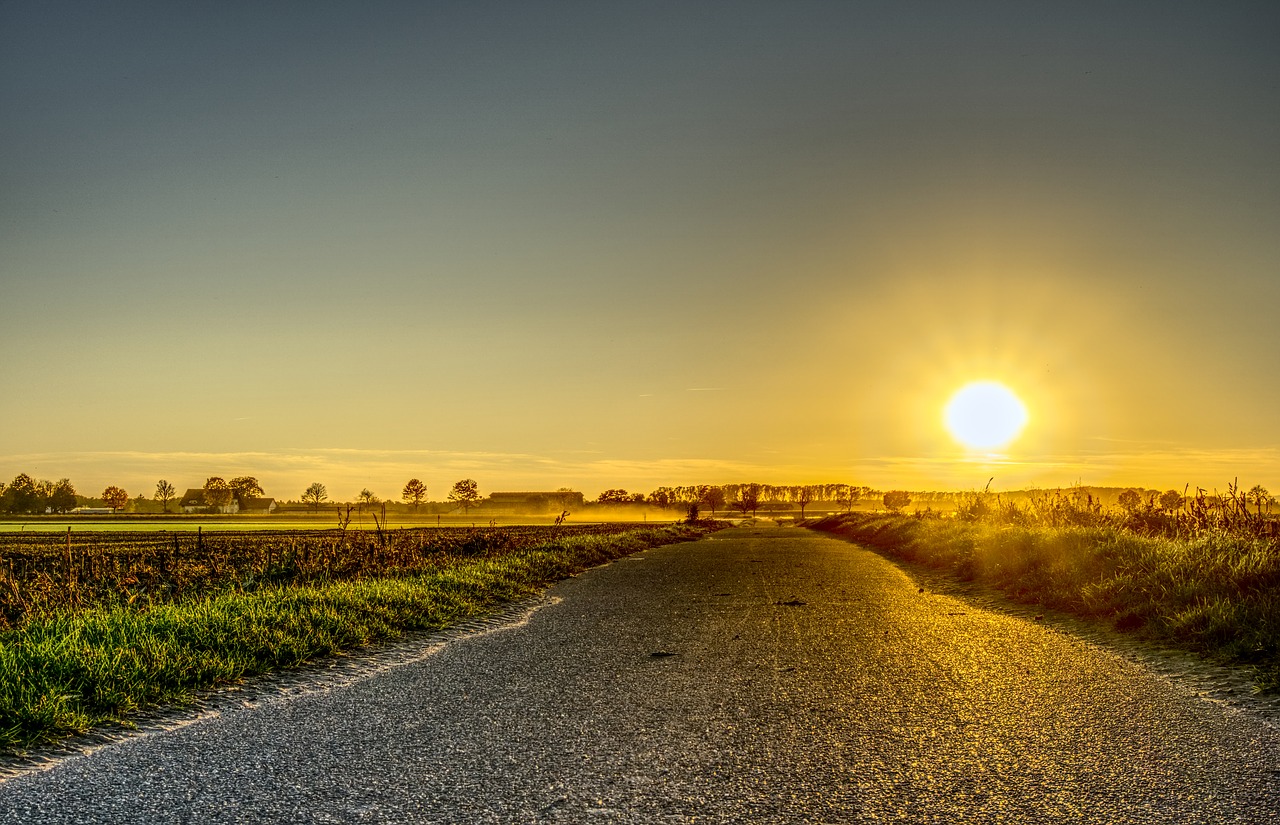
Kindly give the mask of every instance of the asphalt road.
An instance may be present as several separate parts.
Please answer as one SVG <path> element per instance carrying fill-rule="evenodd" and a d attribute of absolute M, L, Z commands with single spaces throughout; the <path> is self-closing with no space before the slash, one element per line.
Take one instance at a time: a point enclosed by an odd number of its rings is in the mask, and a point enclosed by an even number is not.
<path fill-rule="evenodd" d="M 792 528 L 728 530 L 704 541 L 650 550 L 557 585 L 523 623 L 435 643 L 414 655 L 393 651 L 375 672 L 277 696 L 252 694 L 180 728 L 138 735 L 0 783 L 0 823 L 484 822 L 765 822 L 1196 823 L 1280 821 L 1280 734 L 1260 716 L 1200 698 L 1188 687 L 1044 623 L 986 609 L 926 589 L 883 558 L 847 543 Z"/>

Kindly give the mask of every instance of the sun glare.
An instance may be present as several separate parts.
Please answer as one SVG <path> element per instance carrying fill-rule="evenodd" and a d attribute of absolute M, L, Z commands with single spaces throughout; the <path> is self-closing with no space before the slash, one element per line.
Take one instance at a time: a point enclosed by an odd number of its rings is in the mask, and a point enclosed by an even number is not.
<path fill-rule="evenodd" d="M 944 410 L 944 422 L 947 429 L 958 442 L 971 449 L 988 449 L 1002 446 L 1016 439 L 1028 421 L 1028 410 L 1015 393 L 1003 384 L 992 381 L 971 382 L 961 388 L 951 397 Z"/>

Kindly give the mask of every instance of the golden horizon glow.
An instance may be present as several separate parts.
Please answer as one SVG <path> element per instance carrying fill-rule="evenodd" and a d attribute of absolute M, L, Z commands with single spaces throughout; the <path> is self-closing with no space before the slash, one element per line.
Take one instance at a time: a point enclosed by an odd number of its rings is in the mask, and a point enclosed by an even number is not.
<path fill-rule="evenodd" d="M 1029 415 L 1025 405 L 1010 388 L 996 381 L 976 381 L 966 384 L 953 394 L 944 409 L 944 425 L 953 438 L 966 447 L 972 449 L 990 449 L 1005 446 L 1019 437 L 1029 420 Z"/>

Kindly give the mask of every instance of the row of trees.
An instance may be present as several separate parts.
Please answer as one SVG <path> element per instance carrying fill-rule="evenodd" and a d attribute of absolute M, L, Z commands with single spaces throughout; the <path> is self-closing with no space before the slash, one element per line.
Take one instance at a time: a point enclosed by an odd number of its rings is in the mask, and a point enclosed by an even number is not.
<path fill-rule="evenodd" d="M 613 488 L 600 493 L 597 502 L 608 505 L 628 505 L 641 504 L 663 508 L 686 508 L 692 504 L 708 509 L 713 515 L 727 507 L 743 513 L 754 513 L 763 506 L 767 508 L 778 504 L 799 505 L 802 511 L 813 502 L 834 502 L 847 509 L 877 494 L 871 488 L 846 484 L 781 486 L 747 483 L 743 484 L 660 487 L 647 494 Z M 64 513 L 91 500 L 78 494 L 68 478 L 55 482 L 35 480 L 21 473 L 10 485 L 0 484 L 0 513 Z M 227 480 L 218 475 L 206 479 L 201 491 L 200 505 L 218 510 L 236 501 L 243 507 L 245 500 L 265 494 L 256 477 L 242 476 Z M 462 479 L 454 484 L 447 495 L 448 502 L 467 511 L 483 501 L 475 479 Z M 428 501 L 428 489 L 420 479 L 412 478 L 403 487 L 400 500 L 416 509 Z M 166 514 L 180 493 L 170 481 L 160 478 L 151 497 Z M 301 501 L 316 510 L 330 500 L 325 484 L 315 482 L 302 492 Z M 124 489 L 114 485 L 106 488 L 99 498 L 107 506 L 121 510 L 132 500 Z M 356 497 L 356 505 L 366 507 L 383 503 L 381 498 L 365 487 Z"/>
<path fill-rule="evenodd" d="M 1156 491 L 1143 491 L 1136 489 L 1127 489 L 1120 493 L 1117 502 L 1122 509 L 1132 512 L 1142 509 L 1147 509 L 1171 512 L 1182 509 L 1187 501 L 1185 494 L 1173 489 L 1160 493 Z M 1262 516 L 1264 507 L 1269 509 L 1275 500 L 1263 485 L 1256 485 L 1247 491 L 1238 494 L 1241 500 L 1254 506 L 1258 515 Z M 1202 498 L 1214 505 L 1221 503 L 1221 496 L 1214 495 Z"/>
<path fill-rule="evenodd" d="M 755 514 L 760 509 L 773 509 L 780 505 L 798 505 L 803 515 L 810 504 L 823 503 L 835 504 L 850 511 L 860 502 L 877 496 L 878 492 L 869 487 L 847 484 L 794 485 L 785 486 L 751 483 L 742 484 L 660 487 L 648 494 L 632 493 L 620 488 L 609 489 L 601 493 L 597 499 L 597 503 L 609 505 L 643 504 L 665 508 L 687 508 L 693 506 L 709 509 L 713 517 L 718 511 L 727 507 L 738 512 Z"/>
<path fill-rule="evenodd" d="M 64 513 L 79 505 L 79 497 L 70 480 L 65 478 L 56 482 L 45 480 L 36 480 L 24 473 L 19 473 L 8 486 L 0 482 L 0 512 L 20 514 L 54 512 Z"/>
<path fill-rule="evenodd" d="M 108 485 L 96 499 L 79 494 L 68 478 L 55 482 L 35 479 L 22 472 L 8 484 L 0 483 L 0 512 L 19 514 L 66 513 L 78 507 L 97 501 L 115 510 L 123 509 L 132 501 L 144 503 L 148 500 L 143 494 L 132 500 L 127 491 L 116 485 Z M 210 507 L 223 507 L 234 501 L 243 503 L 246 499 L 263 495 L 262 488 L 255 477 L 243 476 L 226 481 L 220 477 L 209 477 L 204 484 L 202 503 Z M 178 493 L 174 485 L 166 480 L 162 479 L 157 482 L 152 499 L 161 504 L 162 512 L 169 512 L 169 503 L 177 498 Z"/>
<path fill-rule="evenodd" d="M 470 479 L 462 479 L 454 484 L 448 496 L 448 501 L 468 511 L 482 500 L 476 480 Z M 416 509 L 427 500 L 428 492 L 426 485 L 420 479 L 412 478 L 404 486 L 401 496 L 402 500 Z M 316 510 L 330 499 L 325 484 L 314 482 L 302 494 L 301 501 Z M 367 488 L 363 488 L 356 498 L 356 505 L 364 507 L 382 504 L 383 500 Z"/>
<path fill-rule="evenodd" d="M 879 500 L 885 508 L 896 511 L 908 507 L 914 498 L 924 501 L 954 497 L 954 493 L 908 493 L 900 490 L 883 493 L 866 486 L 845 484 L 789 485 L 748 484 L 663 486 L 647 494 L 611 487 L 598 495 L 598 504 L 616 506 L 641 505 L 663 508 L 705 508 L 714 516 L 725 508 L 745 514 L 770 509 L 798 506 L 803 516 L 809 504 L 834 504 L 849 511 L 862 501 Z M 95 500 L 78 494 L 69 479 L 37 480 L 22 472 L 8 484 L 0 483 L 0 512 L 15 514 L 64 513 Z M 201 505 L 220 509 L 236 501 L 242 508 L 247 500 L 265 494 L 256 477 L 242 475 L 228 480 L 214 476 L 207 478 L 201 490 Z M 1184 506 L 1184 495 L 1175 490 L 1159 491 L 1128 489 L 1120 492 L 1117 504 L 1125 510 L 1156 509 L 1171 512 Z M 482 501 L 475 479 L 462 479 L 454 484 L 447 495 L 447 501 L 467 512 Z M 428 489 L 420 479 L 412 478 L 403 486 L 400 499 L 415 510 L 428 501 Z M 167 513 L 179 494 L 175 486 L 164 478 L 157 482 L 152 498 Z M 122 487 L 106 486 L 97 500 L 116 510 L 129 506 L 131 499 Z M 301 501 L 316 510 L 330 499 L 325 484 L 312 483 L 302 494 Z M 1263 486 L 1257 485 L 1241 495 L 1260 513 L 1275 501 Z M 356 496 L 355 504 L 365 508 L 384 502 L 366 487 Z M 143 504 L 148 500 L 140 494 L 135 502 Z"/>

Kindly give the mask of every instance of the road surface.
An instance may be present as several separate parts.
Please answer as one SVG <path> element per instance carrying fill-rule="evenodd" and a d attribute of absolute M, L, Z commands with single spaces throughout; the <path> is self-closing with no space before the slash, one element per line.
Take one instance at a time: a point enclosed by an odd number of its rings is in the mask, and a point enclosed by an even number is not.
<path fill-rule="evenodd" d="M 958 822 L 1259 823 L 1280 821 L 1280 735 L 1263 717 L 1197 697 L 1196 691 L 1045 623 L 995 611 L 926 589 L 889 561 L 854 545 L 794 528 L 736 529 L 701 541 L 649 550 L 556 585 L 520 623 L 423 645 L 416 655 L 391 650 L 371 673 L 276 694 L 251 690 L 182 727 L 137 735 L 0 783 L 0 823 L 414 822 L 419 823 L 765 823 Z"/>

